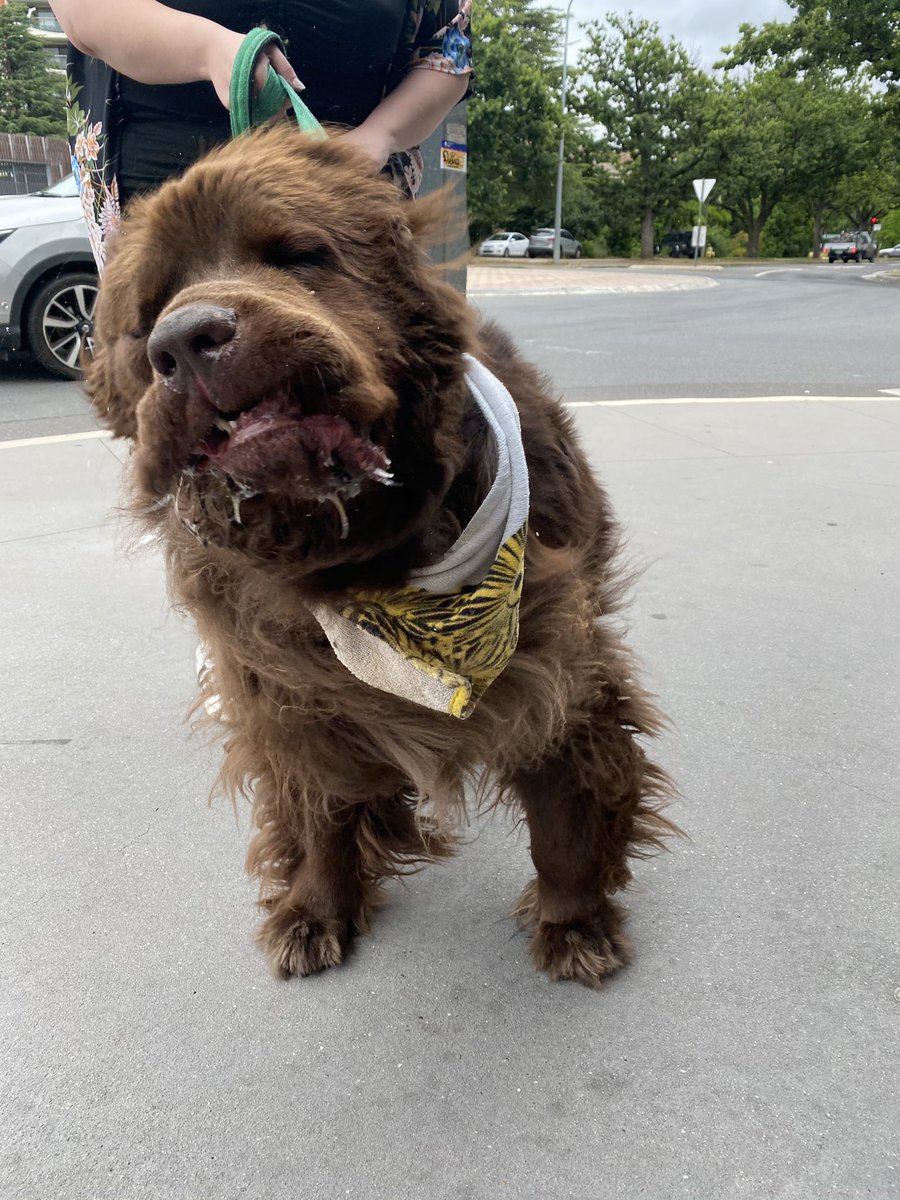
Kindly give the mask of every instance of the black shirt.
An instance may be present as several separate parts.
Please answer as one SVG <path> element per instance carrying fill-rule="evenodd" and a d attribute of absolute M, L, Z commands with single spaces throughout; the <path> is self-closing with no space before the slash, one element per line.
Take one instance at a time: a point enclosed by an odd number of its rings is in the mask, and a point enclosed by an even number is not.
<path fill-rule="evenodd" d="M 306 88 L 302 98 L 318 120 L 355 126 L 362 122 L 382 98 L 400 35 L 407 0 L 368 0 L 364 3 L 335 0 L 326 5 L 283 0 L 168 0 L 169 7 L 203 16 L 243 34 L 261 23 L 281 36 L 291 63 Z M 173 174 L 180 173 L 213 145 L 229 139 L 229 118 L 209 82 L 164 86 L 145 85 L 121 76 L 119 93 L 122 125 L 118 173 L 123 194 L 156 186 Z"/>
<path fill-rule="evenodd" d="M 414 58 L 444 58 L 442 36 L 463 5 L 452 0 L 329 0 L 328 4 L 300 0 L 167 0 L 168 7 L 210 19 L 243 34 L 261 24 L 280 34 L 288 56 L 304 86 L 303 100 L 319 121 L 355 126 L 362 122 L 401 78 Z M 76 129 L 100 120 L 100 154 L 91 173 L 98 172 L 108 184 L 117 176 L 119 198 L 124 202 L 133 192 L 151 189 L 186 168 L 212 146 L 230 138 L 229 117 L 208 81 L 175 85 L 145 85 L 118 74 L 97 60 L 90 59 L 69 47 L 69 83 L 78 105 L 71 112 Z"/>

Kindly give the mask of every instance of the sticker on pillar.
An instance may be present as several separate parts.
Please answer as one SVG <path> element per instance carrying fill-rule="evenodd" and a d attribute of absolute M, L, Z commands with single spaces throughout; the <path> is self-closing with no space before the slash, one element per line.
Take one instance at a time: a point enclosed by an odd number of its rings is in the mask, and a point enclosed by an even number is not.
<path fill-rule="evenodd" d="M 446 140 L 441 140 L 441 158 L 440 165 L 442 170 L 449 170 L 466 173 L 467 169 L 467 144 Z"/>

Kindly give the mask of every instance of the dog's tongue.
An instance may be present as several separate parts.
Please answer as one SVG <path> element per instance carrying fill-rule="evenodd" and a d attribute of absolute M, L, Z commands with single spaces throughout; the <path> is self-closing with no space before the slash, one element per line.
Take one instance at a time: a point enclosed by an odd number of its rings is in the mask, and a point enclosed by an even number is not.
<path fill-rule="evenodd" d="M 207 439 L 201 448 L 210 461 L 223 472 L 265 490 L 282 487 L 292 481 L 328 491 L 359 477 L 371 477 L 385 483 L 390 464 L 383 450 L 356 432 L 345 418 L 327 414 L 316 414 L 305 417 L 287 413 L 276 401 L 264 401 L 252 409 L 240 414 L 229 437 L 222 440 Z"/>

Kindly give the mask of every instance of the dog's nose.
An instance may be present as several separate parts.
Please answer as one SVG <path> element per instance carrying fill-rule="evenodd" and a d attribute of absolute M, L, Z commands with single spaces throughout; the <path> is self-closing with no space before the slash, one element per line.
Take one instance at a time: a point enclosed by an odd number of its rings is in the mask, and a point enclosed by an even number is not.
<path fill-rule="evenodd" d="M 196 303 L 187 305 L 170 313 L 157 323 L 149 338 L 147 351 L 150 362 L 156 372 L 180 391 L 186 391 L 195 375 L 207 383 L 217 367 L 223 351 L 234 338 L 237 328 L 237 320 L 235 311 L 213 305 Z"/>

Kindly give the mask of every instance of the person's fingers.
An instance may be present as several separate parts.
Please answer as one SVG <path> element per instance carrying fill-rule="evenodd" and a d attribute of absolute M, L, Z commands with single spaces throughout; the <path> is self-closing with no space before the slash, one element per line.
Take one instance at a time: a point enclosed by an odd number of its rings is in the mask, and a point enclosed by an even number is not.
<path fill-rule="evenodd" d="M 265 86 L 270 65 L 296 90 L 303 90 L 303 85 L 286 56 L 275 47 L 267 47 L 259 57 L 254 67 L 253 78 L 253 95 L 258 96 Z M 210 76 L 220 100 L 225 107 L 229 107 L 229 88 L 231 72 L 238 49 L 243 39 L 240 35 L 223 29 L 226 51 L 220 61 L 215 61 Z M 289 106 L 286 101 L 285 109 Z"/>
<path fill-rule="evenodd" d="M 276 71 L 280 75 L 297 91 L 303 90 L 303 85 L 286 56 L 276 47 L 268 47 L 268 54 L 269 60 Z"/>
<path fill-rule="evenodd" d="M 264 54 L 259 57 L 254 68 L 253 81 L 253 92 L 254 96 L 258 96 L 265 86 L 269 67 L 269 58 Z"/>

